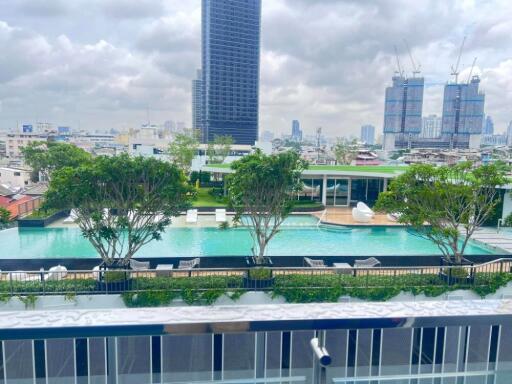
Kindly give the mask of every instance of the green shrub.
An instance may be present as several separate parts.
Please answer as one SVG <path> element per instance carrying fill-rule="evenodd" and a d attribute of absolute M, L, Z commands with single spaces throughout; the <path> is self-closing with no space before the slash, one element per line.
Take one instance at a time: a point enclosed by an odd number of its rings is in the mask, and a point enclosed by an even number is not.
<path fill-rule="evenodd" d="M 512 227 L 512 213 L 510 213 L 505 219 L 503 222 L 503 226 L 506 227 Z"/>
<path fill-rule="evenodd" d="M 267 268 L 253 268 L 249 270 L 249 278 L 253 280 L 268 280 L 272 278 L 272 270 Z"/>
<path fill-rule="evenodd" d="M 108 271 L 104 272 L 103 277 L 104 282 L 107 283 L 123 282 L 124 281 L 128 278 L 127 273 L 123 271 L 117 271 L 113 270 L 115 271 Z"/>

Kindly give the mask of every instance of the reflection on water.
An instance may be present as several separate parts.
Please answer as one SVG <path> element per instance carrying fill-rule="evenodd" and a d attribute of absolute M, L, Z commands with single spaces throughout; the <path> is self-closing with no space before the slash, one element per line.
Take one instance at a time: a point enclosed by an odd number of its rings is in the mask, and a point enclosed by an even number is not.
<path fill-rule="evenodd" d="M 269 245 L 268 254 L 275 256 L 301 256 L 320 255 L 324 256 L 359 255 L 426 255 L 441 254 L 436 246 L 430 242 L 413 235 L 403 228 L 366 227 L 362 228 L 326 228 L 300 225 L 295 227 L 289 225 L 283 227 Z M 162 240 L 149 243 L 136 254 L 141 257 L 206 256 L 241 256 L 250 254 L 252 243 L 248 229 L 242 227 L 223 230 L 216 228 L 183 228 L 171 227 L 162 235 Z M 83 258 L 96 256 L 96 252 L 87 240 L 83 238 L 78 228 L 14 228 L 0 232 L 0 241 L 1 247 L 0 258 L 41 258 L 62 257 Z M 467 254 L 492 254 L 490 250 L 471 243 L 467 250 Z"/>

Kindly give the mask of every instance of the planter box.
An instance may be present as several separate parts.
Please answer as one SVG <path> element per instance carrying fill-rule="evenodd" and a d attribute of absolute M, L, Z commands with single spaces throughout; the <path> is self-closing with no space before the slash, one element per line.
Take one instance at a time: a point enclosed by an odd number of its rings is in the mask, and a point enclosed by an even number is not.
<path fill-rule="evenodd" d="M 255 291 L 266 290 L 274 286 L 275 279 L 276 278 L 272 277 L 268 279 L 252 279 L 248 276 L 244 276 L 243 279 L 243 287 L 247 289 L 251 289 Z"/>
<path fill-rule="evenodd" d="M 130 278 L 125 279 L 127 280 L 121 281 L 115 281 L 111 282 L 99 281 L 96 284 L 96 288 L 98 292 L 105 293 L 121 293 L 127 291 L 132 291 L 133 280 Z"/>
<path fill-rule="evenodd" d="M 463 258 L 461 263 L 456 263 L 446 259 L 447 258 L 441 257 L 441 266 L 444 267 L 445 266 L 450 268 L 442 268 L 439 273 L 439 277 L 446 283 L 449 285 L 473 285 L 475 280 L 474 270 L 471 268 L 466 276 L 453 275 L 453 270 L 457 268 L 471 267 L 475 264 L 464 258 Z"/>
<path fill-rule="evenodd" d="M 43 227 L 47 226 L 59 219 L 67 217 L 69 215 L 69 211 L 64 210 L 56 213 L 52 215 L 45 218 L 41 218 L 33 219 L 29 218 L 19 219 L 18 222 L 18 227 L 24 227 L 28 228 Z"/>

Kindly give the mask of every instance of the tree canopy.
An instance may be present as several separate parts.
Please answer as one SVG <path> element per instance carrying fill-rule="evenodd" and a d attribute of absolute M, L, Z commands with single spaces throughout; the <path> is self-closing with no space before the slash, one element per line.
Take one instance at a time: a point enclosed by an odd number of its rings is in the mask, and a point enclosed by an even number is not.
<path fill-rule="evenodd" d="M 170 143 L 168 151 L 172 161 L 175 164 L 181 169 L 188 174 L 190 172 L 192 161 L 196 154 L 199 146 L 199 142 L 197 134 L 177 134 L 174 139 L 174 141 Z"/>
<path fill-rule="evenodd" d="M 267 244 L 278 233 L 280 225 L 293 209 L 293 194 L 299 191 L 302 187 L 301 173 L 308 165 L 296 152 L 290 151 L 268 156 L 258 150 L 253 154 L 246 156 L 232 164 L 233 173 L 229 179 L 229 195 L 231 203 L 236 212 L 235 221 L 240 222 L 243 215 L 247 215 L 249 228 L 253 241 L 253 254 L 258 264 L 263 263 Z"/>
<path fill-rule="evenodd" d="M 47 180 L 54 171 L 66 167 L 77 167 L 90 161 L 93 157 L 88 152 L 71 144 L 64 143 L 42 142 L 32 142 L 21 149 L 23 155 L 26 163 L 31 167 L 37 176 L 40 172 Z"/>
<path fill-rule="evenodd" d="M 189 197 L 189 188 L 182 172 L 176 165 L 151 158 L 136 157 L 131 159 L 127 154 L 111 157 L 100 156 L 93 159 L 88 163 L 75 168 L 65 167 L 54 172 L 46 195 L 45 208 L 72 209 L 77 217 L 76 221 L 82 232 L 83 236 L 89 240 L 107 265 L 117 264 L 126 265 L 131 257 L 143 246 L 153 240 L 158 240 L 173 216 L 178 216 L 180 212 L 188 207 Z"/>
<path fill-rule="evenodd" d="M 211 163 L 222 163 L 226 158 L 229 154 L 234 143 L 232 136 L 228 135 L 215 135 L 214 140 L 208 144 L 207 152 L 208 162 Z"/>
<path fill-rule="evenodd" d="M 2 228 L 7 225 L 10 219 L 10 213 L 6 208 L 2 207 L 0 207 L 0 228 Z"/>
<path fill-rule="evenodd" d="M 356 157 L 357 153 L 357 140 L 355 139 L 351 141 L 344 139 L 338 139 L 337 143 L 333 146 L 333 153 L 335 157 L 338 164 L 341 165 L 350 165 Z"/>
<path fill-rule="evenodd" d="M 412 226 L 416 234 L 434 242 L 448 260 L 461 263 L 468 242 L 476 229 L 483 224 L 493 212 L 499 201 L 499 193 L 496 187 L 505 183 L 505 171 L 502 167 L 492 164 L 473 168 L 470 161 L 453 166 L 412 165 L 409 170 L 392 181 L 387 191 L 380 193 L 375 209 L 396 215 L 399 222 Z"/>

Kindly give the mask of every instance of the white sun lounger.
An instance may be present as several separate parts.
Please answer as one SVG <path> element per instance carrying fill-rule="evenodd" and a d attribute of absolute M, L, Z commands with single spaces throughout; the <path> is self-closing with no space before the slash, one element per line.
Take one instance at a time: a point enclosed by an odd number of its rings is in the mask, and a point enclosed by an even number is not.
<path fill-rule="evenodd" d="M 40 273 L 27 273 L 24 271 L 15 271 L 9 273 L 9 279 L 12 281 L 26 282 L 30 281 L 53 280 L 61 280 L 67 276 L 67 268 L 63 266 L 59 265 L 50 268 L 46 274 L 42 268 Z"/>
<path fill-rule="evenodd" d="M 361 202 L 358 202 L 356 207 L 352 209 L 352 214 L 354 221 L 363 223 L 367 223 L 371 221 L 372 220 L 374 216 L 374 212 L 365 204 Z"/>
<path fill-rule="evenodd" d="M 197 213 L 197 209 L 189 209 L 188 211 L 187 209 L 186 219 L 186 223 L 197 223 L 197 217 L 198 219 Z"/>
<path fill-rule="evenodd" d="M 215 214 L 216 222 L 225 222 L 227 221 L 226 216 L 226 209 L 216 209 Z"/>
<path fill-rule="evenodd" d="M 67 224 L 71 224 L 76 222 L 77 218 L 77 215 L 75 210 L 73 208 L 70 212 L 70 214 L 67 218 L 63 220 L 63 223 Z"/>

